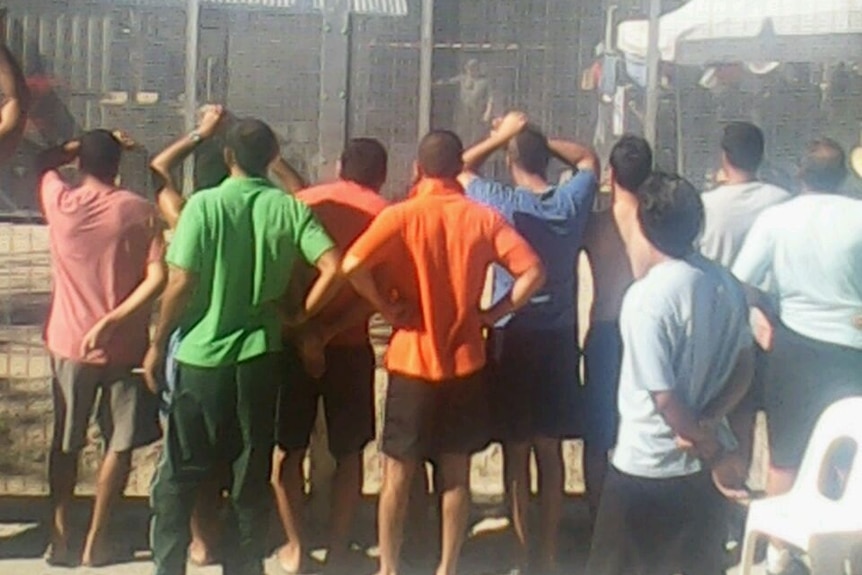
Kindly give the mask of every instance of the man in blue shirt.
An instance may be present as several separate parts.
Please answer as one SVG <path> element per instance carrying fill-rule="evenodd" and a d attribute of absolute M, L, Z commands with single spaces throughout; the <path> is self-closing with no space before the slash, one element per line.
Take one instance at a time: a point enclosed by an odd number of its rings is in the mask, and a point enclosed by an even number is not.
<path fill-rule="evenodd" d="M 732 269 L 737 278 L 760 291 L 751 291 L 750 298 L 760 302 L 777 300 L 780 313 L 769 326 L 762 313 L 757 327 L 758 341 L 767 352 L 764 380 L 764 395 L 770 447 L 770 467 L 766 490 L 769 495 L 780 495 L 792 488 L 809 440 L 819 417 L 832 403 L 850 396 L 862 395 L 862 222 L 862 201 L 841 195 L 840 190 L 847 174 L 845 154 L 838 143 L 828 139 L 811 142 L 800 165 L 799 176 L 804 192 L 798 197 L 763 211 L 749 233 Z M 769 572 L 784 573 L 792 569 L 795 561 L 786 549 L 771 546 L 767 555 Z"/>
<path fill-rule="evenodd" d="M 504 445 L 506 487 L 511 499 L 512 520 L 519 543 L 519 566 L 524 568 L 530 555 L 526 520 L 530 486 L 529 459 L 531 448 L 535 449 L 539 469 L 541 502 L 541 525 L 537 557 L 540 571 L 555 571 L 557 539 L 564 485 L 562 439 L 581 435 L 579 360 L 577 317 L 577 263 L 585 229 L 597 189 L 598 159 L 590 149 L 576 143 L 548 139 L 538 130 L 528 124 L 525 114 L 513 112 L 497 122 L 491 136 L 464 153 L 465 171 L 460 178 L 468 197 L 498 210 L 535 249 L 547 269 L 547 283 L 522 310 L 498 323 L 490 339 L 492 363 L 496 371 L 491 403 L 497 426 L 497 437 Z M 505 149 L 513 186 L 482 178 L 475 172 L 493 153 Z M 552 155 L 579 172 L 561 187 L 548 184 L 547 171 Z M 493 304 L 512 290 L 513 278 L 498 266 L 494 271 Z"/>
<path fill-rule="evenodd" d="M 703 203 L 695 189 L 680 177 L 656 173 L 634 191 L 617 190 L 613 210 L 637 281 L 626 292 L 620 316 L 623 351 L 618 400 L 620 424 L 617 442 L 601 499 L 586 573 L 593 575 L 646 575 L 680 573 L 724 573 L 722 499 L 712 481 L 724 486 L 741 481 L 728 466 L 726 450 L 736 447 L 725 418 L 747 392 L 753 372 L 752 338 L 748 325 L 748 312 L 744 289 L 727 270 L 695 253 L 694 242 L 704 219 Z"/>

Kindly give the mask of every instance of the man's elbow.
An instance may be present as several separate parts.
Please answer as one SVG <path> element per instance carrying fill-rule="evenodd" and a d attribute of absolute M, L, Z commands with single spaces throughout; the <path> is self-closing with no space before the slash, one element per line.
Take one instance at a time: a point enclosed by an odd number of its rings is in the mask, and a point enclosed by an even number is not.
<path fill-rule="evenodd" d="M 538 262 L 528 270 L 528 276 L 531 280 L 531 286 L 535 292 L 545 286 L 547 279 L 547 274 L 545 266 L 540 262 Z"/>

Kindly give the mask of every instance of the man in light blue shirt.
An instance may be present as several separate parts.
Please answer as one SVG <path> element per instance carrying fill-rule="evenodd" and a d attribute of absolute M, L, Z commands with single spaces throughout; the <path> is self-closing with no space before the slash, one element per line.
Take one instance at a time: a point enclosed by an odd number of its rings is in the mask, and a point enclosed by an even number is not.
<path fill-rule="evenodd" d="M 526 515 L 529 498 L 529 459 L 531 449 L 535 449 L 540 478 L 541 524 L 536 555 L 540 572 L 556 571 L 556 549 L 564 486 L 562 439 L 582 436 L 582 408 L 577 335 L 577 261 L 597 189 L 598 159 L 587 147 L 571 142 L 549 139 L 537 129 L 528 125 L 526 115 L 514 111 L 496 123 L 492 135 L 464 153 L 465 172 L 459 178 L 470 198 L 498 210 L 532 246 L 542 260 L 547 274 L 547 283 L 522 310 L 500 322 L 492 334 L 490 354 L 496 372 L 491 402 L 498 439 L 503 442 L 506 486 L 511 497 L 513 525 L 519 542 L 517 564 L 526 569 L 529 554 Z M 513 186 L 480 177 L 475 172 L 493 153 L 505 149 Z M 548 184 L 547 171 L 552 155 L 579 172 L 572 179 L 558 186 Z M 493 304 L 507 296 L 514 282 L 506 271 L 497 267 L 494 271 Z"/>
<path fill-rule="evenodd" d="M 694 243 L 703 223 L 703 205 L 695 188 L 678 176 L 654 174 L 635 192 L 620 191 L 614 201 L 614 212 L 637 280 L 625 295 L 620 321 L 624 347 L 619 394 L 620 429 L 599 509 L 587 571 L 591 575 L 649 575 L 661 573 L 723 573 L 723 501 L 712 481 L 726 483 L 727 450 L 736 447 L 724 418 L 748 391 L 753 371 L 753 351 L 744 289 L 727 270 L 695 253 Z"/>
<path fill-rule="evenodd" d="M 862 394 L 862 201 L 843 196 L 838 193 L 847 173 L 844 152 L 835 141 L 824 139 L 810 143 L 798 174 L 805 192 L 799 197 L 765 211 L 754 224 L 733 268 L 736 277 L 757 289 L 765 290 L 780 303 L 780 319 L 773 320 L 772 330 L 766 327 L 762 343 L 768 350 L 764 395 L 770 442 L 770 466 L 767 492 L 771 495 L 783 494 L 792 486 L 809 439 L 818 418 L 830 404 L 845 397 Z M 774 554 L 777 572 L 787 562 Z M 751 294 L 756 299 L 763 299 L 767 295 L 762 292 Z"/>

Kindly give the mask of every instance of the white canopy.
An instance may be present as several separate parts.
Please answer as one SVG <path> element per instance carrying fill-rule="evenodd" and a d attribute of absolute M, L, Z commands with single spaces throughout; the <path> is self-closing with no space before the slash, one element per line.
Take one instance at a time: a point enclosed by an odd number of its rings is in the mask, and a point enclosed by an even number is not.
<path fill-rule="evenodd" d="M 738 61 L 818 61 L 862 59 L 862 0 L 693 0 L 660 18 L 659 46 L 662 60 L 684 64 L 701 64 Z M 621 22 L 618 28 L 617 46 L 622 52 L 640 59 L 646 59 L 649 25 L 647 20 Z"/>

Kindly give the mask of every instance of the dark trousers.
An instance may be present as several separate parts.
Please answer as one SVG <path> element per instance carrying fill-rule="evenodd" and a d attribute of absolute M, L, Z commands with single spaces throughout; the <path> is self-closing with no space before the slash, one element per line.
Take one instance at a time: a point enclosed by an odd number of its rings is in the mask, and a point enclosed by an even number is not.
<path fill-rule="evenodd" d="M 695 475 L 664 479 L 641 478 L 625 474 L 612 467 L 608 473 L 596 522 L 586 575 L 724 575 L 723 537 L 725 533 L 724 510 L 722 497 L 713 485 L 710 473 L 704 472 Z"/>
<path fill-rule="evenodd" d="M 200 486 L 221 468 L 227 467 L 231 473 L 230 491 L 231 511 L 225 534 L 224 575 L 262 575 L 271 498 L 270 478 L 277 390 L 277 354 L 267 354 L 239 364 L 215 368 L 201 368 L 180 364 L 179 377 L 169 413 L 164 450 L 152 487 L 151 503 L 153 511 L 151 542 L 157 575 L 177 575 L 185 573 L 190 534 L 189 523 Z"/>

